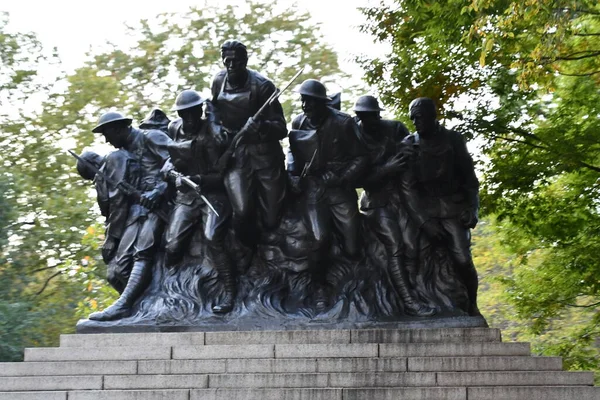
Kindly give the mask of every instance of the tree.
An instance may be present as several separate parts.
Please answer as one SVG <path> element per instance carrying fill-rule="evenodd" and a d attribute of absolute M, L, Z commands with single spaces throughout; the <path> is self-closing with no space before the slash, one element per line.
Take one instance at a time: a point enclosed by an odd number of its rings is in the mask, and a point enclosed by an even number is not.
<path fill-rule="evenodd" d="M 515 268 L 503 282 L 521 321 L 536 335 L 539 351 L 547 350 L 563 355 L 572 368 L 598 366 L 597 353 L 584 353 L 594 338 L 600 336 L 600 301 L 598 236 L 600 225 L 598 182 L 600 170 L 597 133 L 600 129 L 600 8 L 596 1 L 586 0 L 565 1 L 535 0 L 520 1 L 502 0 L 445 1 L 405 0 L 363 10 L 368 19 L 363 29 L 391 45 L 390 53 L 378 59 L 361 59 L 369 82 L 378 85 L 384 101 L 400 110 L 399 117 L 406 119 L 404 111 L 410 100 L 421 95 L 436 99 L 442 116 L 470 139 L 477 137 L 481 152 L 479 167 L 482 173 L 482 208 L 485 213 L 496 216 L 495 231 L 514 255 Z M 568 326 L 560 335 L 555 328 Z"/>

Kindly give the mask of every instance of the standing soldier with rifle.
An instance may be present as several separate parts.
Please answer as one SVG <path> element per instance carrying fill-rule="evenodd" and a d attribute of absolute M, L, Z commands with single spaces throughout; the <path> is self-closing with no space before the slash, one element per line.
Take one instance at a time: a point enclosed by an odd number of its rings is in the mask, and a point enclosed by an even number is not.
<path fill-rule="evenodd" d="M 232 136 L 241 131 L 243 135 L 233 143 L 233 154 L 231 158 L 227 157 L 221 165 L 225 172 L 225 185 L 233 210 L 233 226 L 237 237 L 245 244 L 252 247 L 256 244 L 256 219 L 263 230 L 271 230 L 277 226 L 285 194 L 286 178 L 284 167 L 284 155 L 279 141 L 287 136 L 286 124 L 281 105 L 276 98 L 257 120 L 252 118 L 276 90 L 275 85 L 268 79 L 257 72 L 247 68 L 248 57 L 245 45 L 235 40 L 227 40 L 221 47 L 222 60 L 226 68 L 217 74 L 212 83 L 212 101 L 220 113 L 223 128 Z"/>
<path fill-rule="evenodd" d="M 165 210 L 161 207 L 165 206 L 164 195 L 168 184 L 161 179 L 160 171 L 168 156 L 167 145 L 172 141 L 166 134 L 158 130 L 144 131 L 131 127 L 132 120 L 117 112 L 107 112 L 100 117 L 98 124 L 92 131 L 96 133 L 102 133 L 107 141 L 117 149 L 125 149 L 134 156 L 139 166 L 139 179 L 137 187 L 132 188 L 123 182 L 119 186 L 119 190 L 124 190 L 138 200 L 129 209 L 128 224 L 132 221 L 138 222 L 130 229 L 126 230 L 120 240 L 133 244 L 134 251 L 133 258 L 133 266 L 127 284 L 118 300 L 104 311 L 92 313 L 89 317 L 90 320 L 106 321 L 120 319 L 130 316 L 132 312 L 132 306 L 147 287 L 151 280 L 154 257 L 160 242 L 164 226 Z"/>
<path fill-rule="evenodd" d="M 168 146 L 171 158 L 162 169 L 169 182 L 177 187 L 175 205 L 165 235 L 166 266 L 172 266 L 180 261 L 189 244 L 192 235 L 198 223 L 202 224 L 207 253 L 225 288 L 225 296 L 211 308 L 216 313 L 228 313 L 233 307 L 236 294 L 236 279 L 234 266 L 225 247 L 225 240 L 231 215 L 231 207 L 227 198 L 221 172 L 217 168 L 218 160 L 228 144 L 227 134 L 216 123 L 216 117 L 211 103 L 204 100 L 195 90 L 184 90 L 177 97 L 173 109 L 180 117 L 169 124 L 169 134 L 175 141 Z M 206 106 L 206 119 L 202 118 L 204 102 Z"/>

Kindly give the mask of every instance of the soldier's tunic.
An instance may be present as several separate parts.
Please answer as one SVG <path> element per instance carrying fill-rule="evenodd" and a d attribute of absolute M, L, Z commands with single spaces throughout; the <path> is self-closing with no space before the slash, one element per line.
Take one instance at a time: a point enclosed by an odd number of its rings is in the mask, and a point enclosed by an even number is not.
<path fill-rule="evenodd" d="M 327 116 L 319 126 L 313 126 L 309 119 L 303 114 L 294 119 L 290 136 L 290 151 L 288 155 L 288 170 L 292 175 L 301 176 L 305 166 L 310 164 L 305 176 L 305 213 L 304 220 L 316 250 L 322 249 L 329 240 L 334 228 L 342 239 L 345 252 L 349 255 L 356 255 L 359 249 L 358 235 L 360 222 L 357 204 L 357 195 L 354 188 L 367 163 L 367 158 L 359 139 L 358 127 L 351 116 L 328 107 Z M 340 180 L 340 184 L 332 187 L 324 184 L 321 178 L 326 171 L 332 171 Z M 312 164 L 309 162 L 317 150 Z"/>
<path fill-rule="evenodd" d="M 247 135 L 235 151 L 232 164 L 225 175 L 225 183 L 228 196 L 233 208 L 234 224 L 238 231 L 245 225 L 254 223 L 249 218 L 256 209 L 258 213 L 258 219 L 263 228 L 268 230 L 276 227 L 284 197 L 286 183 L 283 152 L 279 141 L 287 136 L 287 130 L 282 108 L 277 100 L 265 112 L 260 120 L 261 124 L 260 132 L 256 135 Z M 268 99 L 276 89 L 273 83 L 256 71 L 248 70 L 248 78 L 244 86 L 235 90 L 228 84 L 226 70 L 222 70 L 215 77 L 212 84 L 213 103 L 219 111 L 224 129 L 228 132 L 230 137 L 234 136 Z"/>

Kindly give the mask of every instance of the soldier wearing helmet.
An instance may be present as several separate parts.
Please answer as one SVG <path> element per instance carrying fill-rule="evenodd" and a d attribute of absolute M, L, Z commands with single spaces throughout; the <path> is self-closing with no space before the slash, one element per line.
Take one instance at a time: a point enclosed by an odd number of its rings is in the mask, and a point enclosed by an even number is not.
<path fill-rule="evenodd" d="M 341 246 L 348 257 L 356 257 L 359 252 L 359 227 L 360 223 L 355 186 L 363 172 L 368 160 L 359 139 L 358 127 L 351 116 L 329 107 L 327 103 L 330 99 L 327 95 L 325 85 L 314 79 L 308 79 L 301 84 L 299 91 L 301 96 L 303 113 L 293 120 L 290 135 L 290 151 L 288 155 L 288 171 L 292 186 L 296 192 L 302 192 L 305 200 L 304 220 L 311 240 L 313 263 L 317 273 L 316 277 L 324 285 L 325 264 L 320 262 L 328 248 L 334 229 L 341 240 Z M 317 296 L 317 308 L 321 310 L 327 307 L 328 300 L 322 289 Z"/>
<path fill-rule="evenodd" d="M 401 152 L 401 141 L 410 133 L 402 122 L 382 119 L 379 112 L 383 111 L 375 97 L 366 95 L 358 98 L 353 109 L 359 126 L 362 140 L 369 154 L 369 164 L 366 173 L 360 181 L 360 186 L 365 188 L 360 200 L 360 206 L 371 229 L 384 246 L 386 251 L 388 271 L 393 285 L 404 305 L 405 314 L 427 316 L 434 314 L 435 310 L 423 304 L 413 295 L 408 282 L 404 254 L 404 242 L 415 240 L 411 237 L 406 237 L 415 230 L 407 229 L 407 216 L 399 200 L 399 178 L 407 165 L 407 156 Z"/>
<path fill-rule="evenodd" d="M 90 168 L 89 164 L 93 165 L 113 182 L 126 182 L 135 187 L 139 176 L 138 164 L 133 154 L 124 149 L 118 149 L 103 157 L 91 151 L 87 151 L 79 156 L 90 164 L 77 160 L 77 170 L 82 178 L 93 181 L 97 194 L 97 200 L 101 213 L 106 219 L 105 241 L 102 246 L 102 257 L 107 266 L 107 280 L 111 286 L 121 294 L 126 287 L 133 265 L 134 248 L 131 240 L 122 240 L 123 237 L 131 237 L 127 230 L 135 229 L 136 222 L 128 221 L 130 208 L 133 204 L 132 198 L 119 187 L 113 187 Z"/>
<path fill-rule="evenodd" d="M 259 120 L 255 121 L 252 117 L 276 90 L 275 85 L 267 78 L 255 71 L 247 68 L 248 56 L 246 46 L 237 40 L 228 40 L 221 46 L 221 55 L 225 68 L 216 75 L 212 83 L 212 101 L 219 112 L 224 129 L 232 135 L 243 129 L 247 131 L 234 152 L 233 161 L 225 173 L 225 185 L 233 210 L 233 225 L 237 238 L 252 248 L 258 236 L 255 229 L 257 225 L 264 231 L 272 230 L 277 226 L 284 197 L 286 183 L 283 151 L 279 141 L 287 136 L 286 124 L 281 104 L 277 100 L 270 106 Z"/>
<path fill-rule="evenodd" d="M 165 235 L 166 266 L 173 266 L 181 261 L 190 244 L 190 240 L 198 224 L 202 224 L 207 255 L 217 271 L 225 289 L 225 296 L 212 308 L 215 313 L 227 313 L 233 308 L 236 291 L 235 275 L 232 262 L 225 248 L 225 240 L 231 216 L 231 207 L 227 198 L 221 172 L 217 168 L 217 161 L 230 142 L 226 133 L 218 124 L 218 118 L 210 101 L 203 99 L 195 90 L 184 90 L 177 96 L 173 109 L 180 117 L 169 124 L 169 134 L 175 141 L 169 145 L 170 159 L 163 168 L 163 173 L 171 184 L 177 188 L 175 203 Z M 202 193 L 216 209 L 218 215 L 213 212 L 195 191 L 182 184 L 180 179 L 168 173 L 173 169 L 186 176 L 199 185 Z M 203 105 L 206 105 L 206 119 L 203 118 Z"/>
<path fill-rule="evenodd" d="M 131 154 L 131 158 L 119 158 L 123 163 L 109 169 L 119 175 L 135 174 L 134 185 L 142 194 L 139 203 L 129 203 L 118 207 L 118 211 L 127 214 L 121 238 L 112 238 L 116 247 L 130 249 L 129 253 L 117 250 L 116 255 L 122 254 L 133 263 L 127 282 L 118 300 L 105 310 L 91 314 L 88 319 L 103 321 L 121 319 L 131 315 L 133 305 L 149 284 L 151 280 L 154 257 L 162 235 L 164 223 L 154 210 L 166 207 L 164 195 L 168 185 L 161 178 L 160 171 L 168 156 L 167 146 L 172 141 L 164 132 L 157 130 L 144 131 L 131 126 L 132 120 L 117 112 L 109 112 L 102 115 L 93 132 L 102 134 L 108 142 L 118 149 L 122 149 Z M 112 188 L 116 191 L 122 191 L 122 188 Z M 136 165 L 134 173 L 131 168 Z"/>
<path fill-rule="evenodd" d="M 409 104 L 409 115 L 416 129 L 415 133 L 405 138 L 404 143 L 408 146 L 418 145 L 418 152 L 414 153 L 409 169 L 403 175 L 403 196 L 409 210 L 409 215 L 418 229 L 423 233 L 420 237 L 425 240 L 425 246 L 436 245 L 446 248 L 454 263 L 458 274 L 466 287 L 469 300 L 469 315 L 480 315 L 477 305 L 478 276 L 470 254 L 470 229 L 475 227 L 478 221 L 478 193 L 479 183 L 475 174 L 473 162 L 462 135 L 439 124 L 434 100 L 428 98 L 417 98 Z"/>

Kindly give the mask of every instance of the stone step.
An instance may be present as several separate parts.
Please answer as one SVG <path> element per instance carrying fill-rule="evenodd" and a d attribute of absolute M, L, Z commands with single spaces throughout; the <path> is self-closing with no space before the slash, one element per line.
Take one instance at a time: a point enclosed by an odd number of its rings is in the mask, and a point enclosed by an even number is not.
<path fill-rule="evenodd" d="M 453 387 L 443 388 L 375 388 L 343 389 L 343 400 L 364 400 L 368 399 L 387 400 L 409 399 L 414 400 L 450 400 L 600 400 L 600 387 L 575 386 L 565 387 L 555 386 L 551 387 L 543 386 L 533 386 L 531 387 L 480 387 L 458 388 Z M 253 397 L 238 397 L 250 400 Z M 231 397 L 230 400 L 238 400 L 238 398 Z"/>
<path fill-rule="evenodd" d="M 42 362 L 51 361 L 106 361 L 129 360 L 160 359 L 171 359 L 172 347 L 116 347 L 94 348 L 41 348 L 25 348 L 24 357 L 25 362 L 34 361 Z"/>
<path fill-rule="evenodd" d="M 84 389 L 88 390 L 99 389 L 103 389 L 103 376 L 98 375 L 94 376 L 85 375 L 77 376 L 58 376 L 54 375 L 52 376 L 18 377 L 0 377 L 0 392 L 23 391 L 49 391 L 72 390 Z"/>
<path fill-rule="evenodd" d="M 539 387 L 532 386 L 528 387 L 475 387 L 467 388 L 468 396 L 468 400 L 569 400 L 600 400 L 600 387 L 582 387 L 572 386 L 562 387 L 558 386 L 552 387 Z"/>
<path fill-rule="evenodd" d="M 544 372 L 514 371 L 512 372 L 468 372 L 456 373 L 442 372 L 356 373 L 304 373 L 270 374 L 261 373 L 245 374 L 196 374 L 144 375 L 68 376 L 7 377 L 0 378 L 0 391 L 5 392 L 37 391 L 92 390 L 123 390 L 227 388 L 359 388 L 378 387 L 421 387 L 526 386 L 593 386 L 593 372 Z"/>
<path fill-rule="evenodd" d="M 339 344 L 362 343 L 421 343 L 428 342 L 432 343 L 443 342 L 501 342 L 501 334 L 499 329 L 481 328 L 440 328 L 436 329 L 393 330 L 389 329 L 341 330 L 270 331 L 191 332 L 173 333 L 134 333 L 61 335 L 60 342 L 60 347 L 105 347 L 128 346 L 187 346 L 212 345 L 263 344 Z"/>
<path fill-rule="evenodd" d="M 530 357 L 526 356 L 504 357 L 444 357 L 386 358 L 346 358 L 266 359 L 178 360 L 160 360 L 138 361 L 138 374 L 192 374 L 215 373 L 295 373 L 340 372 L 399 372 L 472 371 L 558 371 L 562 370 L 562 359 L 558 357 Z"/>
<path fill-rule="evenodd" d="M 169 374 L 245 373 L 274 373 L 361 372 L 390 372 L 497 371 L 561 371 L 563 360 L 559 357 L 502 356 L 484 356 L 482 357 L 427 357 L 365 358 L 337 358 L 239 359 L 160 360 L 118 361 L 61 361 L 0 363 L 0 376 L 88 375 Z"/>
<path fill-rule="evenodd" d="M 0 376 L 33 376 L 56 375 L 112 375 L 137 374 L 138 364 L 136 361 L 59 361 L 57 362 L 30 362 L 0 363 Z"/>
<path fill-rule="evenodd" d="M 266 345 L 221 345 L 199 346 L 159 347 L 115 347 L 93 348 L 66 347 L 62 348 L 25 348 L 25 361 L 81 361 L 102 360 L 106 361 L 131 360 L 205 359 L 262 358 L 324 358 L 347 357 L 353 358 L 362 357 L 368 358 L 379 357 L 411 357 L 426 356 L 430 357 L 475 356 L 522 356 L 531 354 L 529 343 L 497 343 L 476 342 L 472 343 L 420 343 L 398 344 L 308 344 L 292 345 L 288 344 Z"/>
<path fill-rule="evenodd" d="M 395 400 L 399 399 L 422 400 L 555 400 L 600 400 L 600 388 L 575 386 L 565 387 L 556 386 L 552 387 L 538 386 L 534 387 L 472 387 L 468 388 L 452 387 L 367 388 L 328 389 L 320 388 L 270 389 L 206 389 L 184 390 L 103 390 L 69 391 L 67 397 L 67 391 L 45 392 L 0 392 L 0 400 L 343 400 Z"/>

